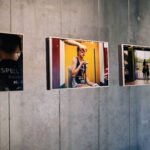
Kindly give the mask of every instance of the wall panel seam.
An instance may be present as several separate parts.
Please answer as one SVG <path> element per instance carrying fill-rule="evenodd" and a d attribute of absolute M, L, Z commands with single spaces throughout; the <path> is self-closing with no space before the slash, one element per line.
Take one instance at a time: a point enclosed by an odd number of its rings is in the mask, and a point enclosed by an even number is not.
<path fill-rule="evenodd" d="M 59 91 L 59 150 L 61 150 L 61 107 L 60 94 L 60 89 Z"/>
<path fill-rule="evenodd" d="M 131 87 L 129 87 L 129 150 L 130 150 L 130 145 L 131 143 L 130 138 L 131 140 L 130 136 L 131 132 L 130 134 L 131 127 L 130 129 L 131 123 L 130 124 L 131 121 L 131 115 L 130 117 L 131 113 L 130 115 L 131 109 L 130 105 L 131 97 Z"/>
<path fill-rule="evenodd" d="M 98 99 L 98 148 L 96 149 L 100 150 L 100 96 Z M 98 20 L 97 24 L 98 28 L 98 39 L 97 40 L 101 39 L 100 38 L 100 5 L 99 7 L 100 3 L 100 0 L 97 0 L 97 4 L 98 2 L 97 6 L 98 4 L 97 11 L 98 15 L 97 13 Z"/>
<path fill-rule="evenodd" d="M 11 16 L 12 10 L 11 6 L 12 4 L 11 0 L 10 1 L 10 33 L 12 29 L 12 20 Z"/>
<path fill-rule="evenodd" d="M 60 32 L 62 38 L 62 0 L 60 0 Z"/>
<path fill-rule="evenodd" d="M 11 150 L 11 143 L 10 138 L 11 140 L 10 136 L 11 137 L 10 124 L 10 118 L 11 120 L 10 115 L 10 92 L 8 92 L 8 116 L 9 130 L 9 150 Z"/>

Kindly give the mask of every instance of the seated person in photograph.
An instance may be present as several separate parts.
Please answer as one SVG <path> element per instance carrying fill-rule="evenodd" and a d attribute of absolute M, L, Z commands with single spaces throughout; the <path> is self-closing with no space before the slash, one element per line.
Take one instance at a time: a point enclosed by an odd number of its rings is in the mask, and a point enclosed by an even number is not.
<path fill-rule="evenodd" d="M 1 91 L 18 90 L 22 90 L 23 88 L 23 66 L 22 59 L 23 61 L 22 54 L 22 50 L 21 37 L 17 36 L 19 35 L 6 34 L 2 34 L 1 32 L 0 37 L 0 89 Z"/>
<path fill-rule="evenodd" d="M 98 85 L 94 83 L 89 81 L 87 73 L 88 62 L 84 61 L 85 52 L 86 52 L 85 50 L 79 47 L 78 46 L 77 51 L 78 57 L 74 57 L 72 60 L 72 88 L 81 87 L 93 87 Z"/>

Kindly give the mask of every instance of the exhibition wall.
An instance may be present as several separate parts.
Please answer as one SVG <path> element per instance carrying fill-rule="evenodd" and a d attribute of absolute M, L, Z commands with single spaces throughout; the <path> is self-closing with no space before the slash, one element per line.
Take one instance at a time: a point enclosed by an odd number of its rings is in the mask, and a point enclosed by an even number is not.
<path fill-rule="evenodd" d="M 149 100 L 150 92 L 150 88 L 148 85 L 144 86 L 129 86 L 123 87 L 119 85 L 118 44 L 125 44 L 142 45 L 150 46 L 150 32 L 149 28 L 150 20 L 149 11 L 150 1 L 146 0 L 67 0 L 0 0 L 0 32 L 20 34 L 23 35 L 24 42 L 23 45 L 23 80 L 24 86 L 23 91 L 0 92 L 0 150 L 149 150 L 150 140 L 150 134 L 149 130 L 150 126 L 150 104 Z M 46 71 L 46 49 L 45 38 L 50 36 L 53 37 L 62 37 L 87 40 L 104 41 L 108 42 L 109 50 L 109 87 L 74 89 L 63 89 L 47 90 Z"/>

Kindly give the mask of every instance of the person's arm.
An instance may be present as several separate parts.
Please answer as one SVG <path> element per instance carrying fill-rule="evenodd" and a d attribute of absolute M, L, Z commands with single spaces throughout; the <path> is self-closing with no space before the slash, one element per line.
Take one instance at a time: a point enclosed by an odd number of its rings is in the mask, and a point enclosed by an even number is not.
<path fill-rule="evenodd" d="M 72 77 L 75 77 L 78 73 L 80 69 L 83 64 L 87 64 L 87 62 L 86 61 L 82 61 L 78 67 L 76 69 L 77 63 L 77 59 L 75 58 L 73 58 L 72 63 Z"/>
<path fill-rule="evenodd" d="M 77 46 L 81 49 L 84 49 L 82 50 L 87 51 L 87 47 L 84 45 L 83 45 L 80 43 L 74 40 L 71 40 L 63 39 L 63 41 L 66 41 L 64 42 L 70 45 Z"/>

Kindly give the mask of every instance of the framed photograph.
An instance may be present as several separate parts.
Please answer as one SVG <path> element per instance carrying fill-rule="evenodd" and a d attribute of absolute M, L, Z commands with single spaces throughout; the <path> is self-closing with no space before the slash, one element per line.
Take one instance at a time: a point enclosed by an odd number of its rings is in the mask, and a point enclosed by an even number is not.
<path fill-rule="evenodd" d="M 119 56 L 120 80 L 120 84 L 124 86 L 130 86 L 141 85 L 145 85 L 150 84 L 149 72 L 150 60 L 150 47 L 146 46 L 135 45 L 125 44 L 121 44 L 123 45 L 119 45 Z"/>
<path fill-rule="evenodd" d="M 47 89 L 71 88 L 84 88 L 91 87 L 89 88 L 104 86 L 108 86 L 109 78 L 108 52 L 108 43 L 106 42 L 89 41 L 72 39 L 49 37 L 50 38 L 46 38 L 46 57 L 47 67 L 46 65 L 47 71 Z"/>
<path fill-rule="evenodd" d="M 23 35 L 14 34 L 6 33 L 0 33 L 0 91 L 14 91 L 23 90 Z"/>

